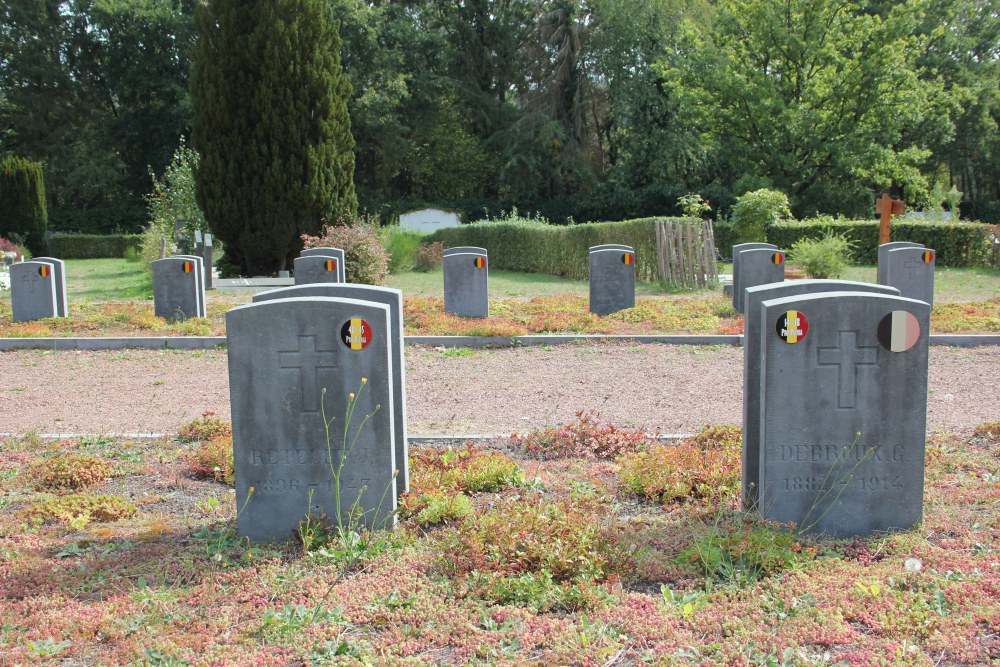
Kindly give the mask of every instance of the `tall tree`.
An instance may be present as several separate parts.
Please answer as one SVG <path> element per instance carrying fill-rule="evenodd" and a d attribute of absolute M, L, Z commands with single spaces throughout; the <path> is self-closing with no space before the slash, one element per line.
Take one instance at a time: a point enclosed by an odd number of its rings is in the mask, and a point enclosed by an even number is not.
<path fill-rule="evenodd" d="M 340 64 L 340 38 L 327 0 L 209 0 L 196 8 L 195 19 L 199 40 L 195 49 L 190 91 L 196 116 L 191 140 L 202 157 L 196 176 L 198 199 L 210 228 L 225 245 L 231 269 L 246 275 L 264 274 L 285 268 L 302 247 L 301 234 L 316 235 L 324 223 L 334 223 L 356 213 L 357 203 L 353 181 L 354 157 L 347 103 L 352 91 Z"/>

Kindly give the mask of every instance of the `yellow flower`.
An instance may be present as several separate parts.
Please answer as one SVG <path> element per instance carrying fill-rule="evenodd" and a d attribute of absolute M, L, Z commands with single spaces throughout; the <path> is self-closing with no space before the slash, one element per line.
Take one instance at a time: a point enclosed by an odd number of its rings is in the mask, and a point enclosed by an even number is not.
<path fill-rule="evenodd" d="M 349 395 L 349 400 L 354 400 L 355 396 L 355 393 L 351 392 Z"/>
<path fill-rule="evenodd" d="M 248 489 L 248 494 L 252 494 L 255 490 L 253 486 L 250 486 Z"/>
<path fill-rule="evenodd" d="M 362 377 L 361 380 L 361 384 L 363 385 L 367 383 L 368 381 L 368 379 L 364 377 Z"/>

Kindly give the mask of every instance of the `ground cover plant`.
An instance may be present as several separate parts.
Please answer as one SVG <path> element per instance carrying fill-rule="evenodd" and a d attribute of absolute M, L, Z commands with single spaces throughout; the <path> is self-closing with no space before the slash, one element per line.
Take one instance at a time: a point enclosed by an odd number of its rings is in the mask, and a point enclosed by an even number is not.
<path fill-rule="evenodd" d="M 411 490 L 394 531 L 346 535 L 313 533 L 308 549 L 294 537 L 284 544 L 251 545 L 234 534 L 235 501 L 229 485 L 199 475 L 191 459 L 205 441 L 228 436 L 224 423 L 207 414 L 170 439 L 132 441 L 108 437 L 43 441 L 32 435 L 0 441 L 0 651 L 6 664 L 267 665 L 308 664 L 430 664 L 971 665 L 1000 660 L 1000 424 L 982 424 L 969 439 L 940 432 L 928 440 L 924 521 L 912 531 L 852 540 L 808 540 L 788 526 L 770 525 L 738 511 L 731 493 L 707 503 L 702 484 L 720 488 L 739 480 L 739 432 L 734 427 L 711 427 L 681 443 L 648 442 L 602 458 L 573 448 L 550 458 L 522 452 L 520 442 L 412 448 Z M 83 490 L 39 484 L 39 471 L 58 457 L 107 465 L 111 477 L 89 476 Z M 422 497 L 438 492 L 468 499 L 461 509 L 438 521 L 420 521 Z M 637 486 L 635 460 L 656 456 L 670 471 L 649 471 Z M 583 410 L 575 428 L 598 436 L 597 417 Z M 544 431 L 522 436 L 543 441 Z"/>

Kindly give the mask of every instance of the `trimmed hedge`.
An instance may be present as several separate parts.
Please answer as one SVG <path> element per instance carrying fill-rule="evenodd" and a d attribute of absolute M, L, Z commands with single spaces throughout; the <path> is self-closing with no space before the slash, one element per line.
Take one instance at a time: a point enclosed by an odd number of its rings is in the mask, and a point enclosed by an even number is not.
<path fill-rule="evenodd" d="M 96 235 L 87 234 L 54 234 L 48 241 L 48 255 L 63 259 L 122 258 L 128 246 L 138 249 L 142 235 L 131 234 Z"/>
<path fill-rule="evenodd" d="M 979 223 L 953 223 L 899 222 L 893 221 L 891 228 L 891 240 L 919 243 L 936 250 L 936 265 L 954 267 L 989 266 L 992 241 L 989 226 Z M 853 264 L 877 265 L 879 222 L 872 220 L 820 220 L 811 221 L 778 222 L 767 226 L 767 241 L 787 250 L 798 240 L 804 238 L 821 238 L 829 231 L 845 237 L 854 243 L 851 260 Z"/>
<path fill-rule="evenodd" d="M 569 226 L 497 222 L 466 225 L 439 230 L 425 237 L 424 243 L 439 241 L 447 248 L 467 245 L 488 248 L 490 268 L 519 272 L 542 273 L 582 280 L 589 279 L 589 247 L 602 244 L 615 243 L 630 245 L 635 249 L 636 280 L 651 282 L 657 281 L 657 259 L 654 221 L 664 219 L 692 221 L 688 218 L 643 218 L 618 222 L 580 224 Z"/>

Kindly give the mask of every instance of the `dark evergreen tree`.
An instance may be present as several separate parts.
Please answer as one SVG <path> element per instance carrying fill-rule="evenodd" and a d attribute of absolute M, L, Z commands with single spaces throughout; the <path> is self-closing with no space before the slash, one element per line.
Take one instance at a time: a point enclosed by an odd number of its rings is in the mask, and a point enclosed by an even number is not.
<path fill-rule="evenodd" d="M 0 161 L 0 236 L 19 244 L 24 244 L 34 256 L 44 255 L 46 242 L 47 214 L 43 174 L 41 164 L 21 158 L 8 157 Z"/>
<path fill-rule="evenodd" d="M 224 244 L 229 267 L 245 275 L 267 274 L 285 268 L 302 247 L 301 234 L 316 235 L 324 223 L 333 223 L 356 214 L 357 202 L 353 184 L 354 156 L 347 105 L 351 87 L 340 66 L 340 37 L 326 0 L 210 0 L 197 6 L 195 19 L 199 40 L 194 52 L 190 91 L 195 112 L 192 142 L 202 157 L 196 180 L 198 201 L 213 232 Z"/>

